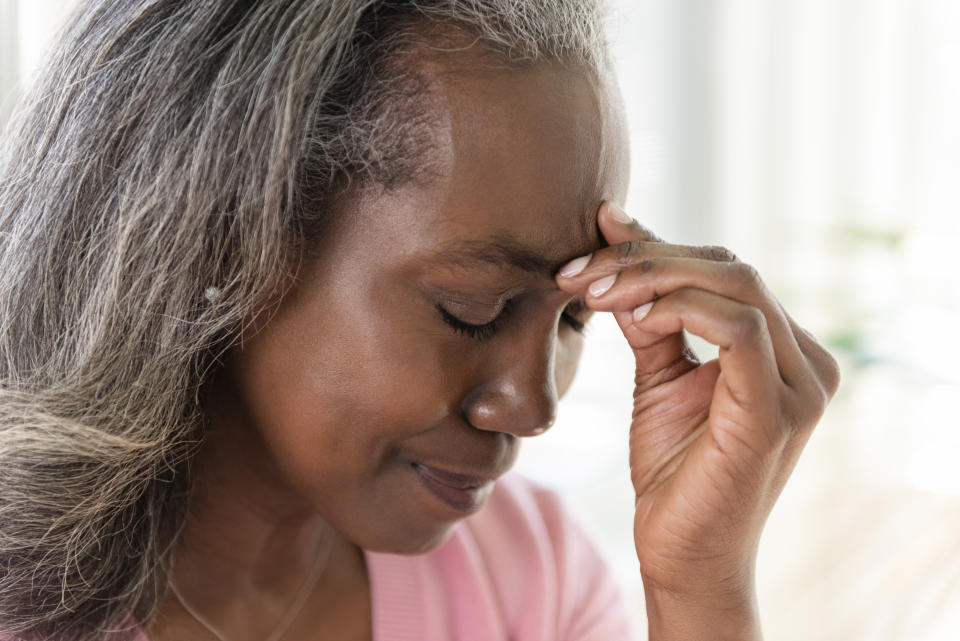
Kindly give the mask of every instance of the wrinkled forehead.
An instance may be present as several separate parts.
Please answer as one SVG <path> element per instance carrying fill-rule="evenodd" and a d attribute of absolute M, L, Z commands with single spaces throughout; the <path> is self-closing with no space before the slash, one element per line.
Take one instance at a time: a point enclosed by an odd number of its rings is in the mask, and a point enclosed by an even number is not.
<path fill-rule="evenodd" d="M 431 221 L 437 234 L 451 241 L 494 236 L 513 239 L 559 261 L 575 253 L 591 251 L 601 245 L 596 226 L 597 205 L 606 198 L 621 201 L 625 195 L 628 171 L 626 141 L 617 87 L 611 74 L 559 62 L 540 62 L 519 66 L 502 64 L 496 57 L 465 54 L 431 58 L 425 69 L 431 78 L 430 108 L 436 113 L 432 162 L 436 165 L 433 182 L 439 215 Z"/>
<path fill-rule="evenodd" d="M 420 177 L 397 185 L 349 192 L 340 203 L 350 211 L 334 217 L 338 233 L 326 235 L 327 248 L 352 236 L 363 235 L 363 242 L 378 244 L 378 262 L 453 260 L 462 255 L 465 264 L 477 257 L 524 266 L 537 273 L 604 246 L 596 225 L 596 213 L 602 200 L 624 201 L 627 186 L 628 152 L 618 86 L 610 73 L 554 61 L 506 65 L 498 56 L 474 52 L 472 45 L 455 51 L 405 52 L 409 71 L 419 76 L 416 110 L 428 124 L 416 162 L 425 168 Z"/>

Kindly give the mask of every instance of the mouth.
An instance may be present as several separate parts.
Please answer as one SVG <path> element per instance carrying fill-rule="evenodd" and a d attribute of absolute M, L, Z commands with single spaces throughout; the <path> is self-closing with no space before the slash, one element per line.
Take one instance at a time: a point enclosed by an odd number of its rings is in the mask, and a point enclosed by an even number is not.
<path fill-rule="evenodd" d="M 410 463 L 421 485 L 448 506 L 461 513 L 468 514 L 478 511 L 492 491 L 495 478 L 459 474 L 418 463 Z"/>

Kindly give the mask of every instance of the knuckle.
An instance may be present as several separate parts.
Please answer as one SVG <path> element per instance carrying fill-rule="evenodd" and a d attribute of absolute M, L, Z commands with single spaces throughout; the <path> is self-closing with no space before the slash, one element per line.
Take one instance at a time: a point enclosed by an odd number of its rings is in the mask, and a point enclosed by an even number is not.
<path fill-rule="evenodd" d="M 632 264 L 635 258 L 640 252 L 641 245 L 640 241 L 634 240 L 630 240 L 616 245 L 614 257 L 617 264 L 621 266 L 628 266 Z"/>
<path fill-rule="evenodd" d="M 749 264 L 741 262 L 735 262 L 731 266 L 739 282 L 746 288 L 754 289 L 762 286 L 762 280 L 758 271 L 755 267 Z"/>
<path fill-rule="evenodd" d="M 825 412 L 832 396 L 829 386 L 815 371 L 810 371 L 802 384 L 797 386 L 799 412 L 804 418 L 802 426 L 811 431 L 817 424 Z"/>
<path fill-rule="evenodd" d="M 840 384 L 842 377 L 840 366 L 836 359 L 828 351 L 823 350 L 825 363 L 823 368 L 824 372 L 823 379 L 825 389 L 827 396 L 827 402 L 832 399 L 839 389 Z"/>
<path fill-rule="evenodd" d="M 696 304 L 695 292 L 689 287 L 685 287 L 677 290 L 670 295 L 676 302 L 680 308 L 685 310 L 694 307 Z"/>
<path fill-rule="evenodd" d="M 810 386 L 811 391 L 806 394 L 806 401 L 805 406 L 810 417 L 808 422 L 811 426 L 815 425 L 824 412 L 829 401 L 829 394 L 824 385 L 818 381 Z"/>
<path fill-rule="evenodd" d="M 752 306 L 745 306 L 738 323 L 739 332 L 742 337 L 755 337 L 767 332 L 767 325 L 766 318 L 760 309 Z"/>
<path fill-rule="evenodd" d="M 733 252 L 726 248 L 721 246 L 709 245 L 702 248 L 703 255 L 710 260 L 725 262 L 739 262 L 736 256 Z"/>
<path fill-rule="evenodd" d="M 821 386 L 820 391 L 819 406 L 818 404 L 819 409 L 818 418 L 823 415 L 834 393 L 830 391 L 829 386 Z"/>
<path fill-rule="evenodd" d="M 641 273 L 647 273 L 655 271 L 659 266 L 659 261 L 656 259 L 644 259 L 639 262 L 636 266 Z"/>
<path fill-rule="evenodd" d="M 814 397 L 810 399 L 806 413 L 807 419 L 802 427 L 803 431 L 812 432 L 824 414 L 829 400 L 829 396 L 825 389 L 821 386 L 816 386 L 817 391 Z"/>
<path fill-rule="evenodd" d="M 837 360 L 816 338 L 809 330 L 803 329 L 802 331 L 809 341 L 807 349 L 808 357 L 818 381 L 826 393 L 826 400 L 828 403 L 838 391 L 842 378 L 842 370 Z"/>

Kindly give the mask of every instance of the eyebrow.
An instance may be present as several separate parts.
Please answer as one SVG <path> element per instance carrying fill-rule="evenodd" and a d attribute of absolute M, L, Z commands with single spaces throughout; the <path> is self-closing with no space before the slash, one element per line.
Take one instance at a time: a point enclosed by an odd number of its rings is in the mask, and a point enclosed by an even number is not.
<path fill-rule="evenodd" d="M 534 248 L 517 241 L 512 237 L 503 235 L 496 235 L 480 240 L 461 240 L 454 244 L 440 248 L 434 255 L 437 260 L 450 265 L 467 268 L 483 265 L 501 266 L 505 264 L 526 272 L 542 274 L 552 277 L 563 265 L 574 257 L 558 258 L 550 258 Z M 608 244 L 601 239 L 599 247 L 604 247 Z"/>

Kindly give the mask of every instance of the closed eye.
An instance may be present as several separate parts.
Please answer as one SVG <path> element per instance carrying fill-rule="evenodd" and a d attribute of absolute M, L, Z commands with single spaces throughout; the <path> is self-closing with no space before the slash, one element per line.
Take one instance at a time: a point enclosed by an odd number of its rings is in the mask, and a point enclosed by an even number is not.
<path fill-rule="evenodd" d="M 512 306 L 512 299 L 507 301 L 503 308 L 496 318 L 489 322 L 481 325 L 473 324 L 468 323 L 455 316 L 438 304 L 436 306 L 444 322 L 453 328 L 457 332 L 468 336 L 481 342 L 490 338 L 495 334 L 498 327 L 502 320 L 509 312 Z"/>
<path fill-rule="evenodd" d="M 460 333 L 482 342 L 494 336 L 500 325 L 512 310 L 513 299 L 509 299 L 496 318 L 486 324 L 470 324 L 455 316 L 437 303 L 436 307 L 444 322 Z M 561 322 L 566 322 L 575 332 L 584 333 L 586 322 L 582 318 L 587 309 L 585 302 L 581 299 L 574 299 L 564 310 L 561 316 Z"/>

